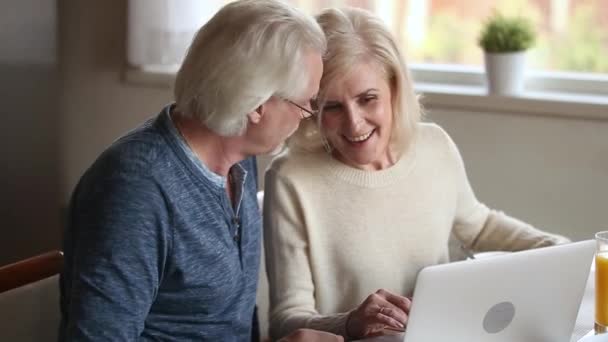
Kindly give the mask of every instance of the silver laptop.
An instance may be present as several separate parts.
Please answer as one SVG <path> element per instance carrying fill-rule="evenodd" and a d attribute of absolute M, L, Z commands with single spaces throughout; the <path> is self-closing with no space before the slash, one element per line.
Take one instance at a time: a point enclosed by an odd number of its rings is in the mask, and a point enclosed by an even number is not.
<path fill-rule="evenodd" d="M 465 261 L 428 267 L 422 270 L 418 276 L 404 342 L 566 342 L 570 340 L 595 250 L 595 242 L 591 240 L 581 242 L 514 253 L 476 260 Z"/>

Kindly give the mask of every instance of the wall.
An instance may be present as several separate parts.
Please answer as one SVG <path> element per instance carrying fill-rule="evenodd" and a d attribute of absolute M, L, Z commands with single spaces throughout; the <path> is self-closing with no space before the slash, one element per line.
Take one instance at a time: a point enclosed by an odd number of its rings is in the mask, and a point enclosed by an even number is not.
<path fill-rule="evenodd" d="M 158 111 L 173 98 L 172 91 L 169 87 L 150 85 L 143 86 L 124 81 L 127 0 L 119 0 L 85 2 L 74 0 L 62 0 L 59 7 L 60 21 L 61 53 L 63 84 L 63 94 L 61 101 L 63 135 L 61 141 L 61 189 L 62 199 L 66 204 L 71 192 L 81 175 L 100 152 L 116 138 Z M 259 158 L 261 171 L 263 171 L 270 158 L 266 155 Z M 263 184 L 263 172 L 259 176 L 260 184 Z"/>
<path fill-rule="evenodd" d="M 3 81 L 0 85 L 3 118 L 0 139 L 0 153 L 3 165 L 0 174 L 2 189 L 0 196 L 2 223 L 2 237 L 0 241 L 0 266 L 61 245 L 62 212 L 65 208 L 72 190 L 81 175 L 99 153 L 118 136 L 155 113 L 172 98 L 170 88 L 139 87 L 130 85 L 122 81 L 124 67 L 126 7 L 126 0 L 90 1 L 64 0 L 59 1 L 12 0 L 3 2 L 0 14 L 0 73 Z"/>
<path fill-rule="evenodd" d="M 0 194 L 3 222 L 0 243 L 0 265 L 60 245 L 61 220 L 60 213 L 79 177 L 101 151 L 117 137 L 158 111 L 172 96 L 169 88 L 135 86 L 123 81 L 125 46 L 126 0 L 91 1 L 63 0 L 56 3 L 31 0 L 11 0 L 0 13 L 0 73 L 4 82 L 0 86 L 3 118 L 0 145 L 3 167 L 0 172 L 3 190 Z M 608 197 L 608 123 L 506 114 L 456 112 L 447 108 L 431 108 L 429 118 L 443 125 L 460 147 L 473 185 L 479 198 L 490 205 L 537 225 L 579 239 L 589 237 L 591 232 L 608 228 L 603 216 Z M 261 158 L 262 169 L 268 158 Z"/>
<path fill-rule="evenodd" d="M 62 0 L 60 8 L 60 25 L 61 51 L 64 82 L 61 102 L 63 135 L 61 141 L 62 163 L 62 198 L 66 201 L 80 176 L 102 150 L 115 139 L 150 116 L 154 115 L 173 97 L 169 88 L 141 87 L 128 84 L 123 81 L 126 28 L 126 0 L 94 1 Z"/>
<path fill-rule="evenodd" d="M 21 0 L 10 0 L 2 3 L 0 14 L 0 95 L 2 119 L 0 139 L 0 153 L 2 164 L 0 171 L 0 214 L 2 218 L 0 245 L 0 265 L 58 246 L 60 229 L 58 205 L 60 193 L 58 159 L 59 124 L 57 105 L 58 70 L 56 44 L 56 30 L 57 12 L 53 1 Z"/>
<path fill-rule="evenodd" d="M 442 125 L 457 143 L 465 161 L 469 178 L 478 198 L 488 205 L 531 223 L 538 227 L 569 236 L 576 240 L 593 238 L 593 233 L 600 230 L 608 230 L 608 222 L 605 215 L 608 202 L 608 121 L 579 120 L 538 116 L 520 115 L 512 113 L 478 113 L 462 112 L 441 108 L 431 108 L 428 118 Z"/>

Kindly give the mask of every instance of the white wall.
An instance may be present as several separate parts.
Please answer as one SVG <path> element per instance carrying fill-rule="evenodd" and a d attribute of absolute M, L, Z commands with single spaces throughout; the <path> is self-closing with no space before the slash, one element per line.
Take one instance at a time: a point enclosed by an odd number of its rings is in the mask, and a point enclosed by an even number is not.
<path fill-rule="evenodd" d="M 579 120 L 538 116 L 520 115 L 509 113 L 474 113 L 460 112 L 442 108 L 432 108 L 427 119 L 436 122 L 445 128 L 458 145 L 464 158 L 470 180 L 478 198 L 490 206 L 529 222 L 540 228 L 563 234 L 578 240 L 593 237 L 593 233 L 600 230 L 608 230 L 606 211 L 608 207 L 608 121 Z"/>

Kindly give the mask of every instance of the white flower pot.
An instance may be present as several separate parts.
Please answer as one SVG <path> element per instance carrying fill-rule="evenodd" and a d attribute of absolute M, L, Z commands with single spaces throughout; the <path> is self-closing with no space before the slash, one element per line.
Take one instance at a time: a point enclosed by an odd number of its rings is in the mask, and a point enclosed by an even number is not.
<path fill-rule="evenodd" d="M 489 94 L 513 96 L 519 94 L 523 91 L 525 71 L 525 51 L 504 53 L 484 53 L 486 75 Z"/>

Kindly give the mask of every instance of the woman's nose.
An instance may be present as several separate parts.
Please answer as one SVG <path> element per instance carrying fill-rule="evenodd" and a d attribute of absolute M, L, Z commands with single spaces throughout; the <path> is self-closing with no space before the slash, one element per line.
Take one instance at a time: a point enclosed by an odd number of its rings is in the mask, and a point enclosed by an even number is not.
<path fill-rule="evenodd" d="M 356 128 L 360 125 L 363 120 L 363 113 L 359 107 L 355 106 L 348 106 L 346 109 L 346 116 L 348 125 L 354 128 Z"/>

